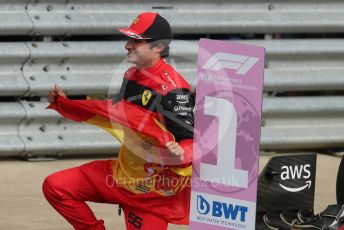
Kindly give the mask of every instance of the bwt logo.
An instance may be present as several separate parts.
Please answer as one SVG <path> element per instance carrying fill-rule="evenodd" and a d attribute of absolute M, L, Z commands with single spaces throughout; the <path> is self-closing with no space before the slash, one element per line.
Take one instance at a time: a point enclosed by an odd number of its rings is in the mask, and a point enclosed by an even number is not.
<path fill-rule="evenodd" d="M 281 168 L 282 172 L 280 176 L 281 180 L 287 182 L 290 180 L 294 180 L 309 179 L 311 176 L 310 168 L 310 164 L 305 164 L 307 165 L 282 166 Z M 291 188 L 280 183 L 279 184 L 280 187 L 287 191 L 292 192 L 298 192 L 303 190 L 307 188 L 308 186 L 308 190 L 311 186 L 311 180 L 306 180 L 305 185 L 301 185 L 300 187 L 295 188 Z"/>
<path fill-rule="evenodd" d="M 202 67 L 203 69 L 219 71 L 221 68 L 228 69 L 237 70 L 235 74 L 244 75 L 258 62 L 259 58 L 239 55 L 220 52 L 216 52 Z"/>
<path fill-rule="evenodd" d="M 202 215 L 206 215 L 210 213 L 212 217 L 223 217 L 227 219 L 234 220 L 238 220 L 239 218 L 241 222 L 246 222 L 246 215 L 248 211 L 248 207 L 230 204 L 222 202 L 214 201 L 210 204 L 203 196 L 199 195 L 197 197 L 197 209 L 198 213 Z"/>

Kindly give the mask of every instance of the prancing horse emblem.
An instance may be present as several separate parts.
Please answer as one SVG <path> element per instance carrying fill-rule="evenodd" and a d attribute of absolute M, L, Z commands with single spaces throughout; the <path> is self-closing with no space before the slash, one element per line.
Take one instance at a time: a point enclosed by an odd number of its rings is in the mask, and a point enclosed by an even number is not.
<path fill-rule="evenodd" d="M 143 106 L 147 105 L 149 101 L 152 96 L 152 92 L 148 90 L 145 90 L 143 93 L 142 98 L 142 102 Z"/>

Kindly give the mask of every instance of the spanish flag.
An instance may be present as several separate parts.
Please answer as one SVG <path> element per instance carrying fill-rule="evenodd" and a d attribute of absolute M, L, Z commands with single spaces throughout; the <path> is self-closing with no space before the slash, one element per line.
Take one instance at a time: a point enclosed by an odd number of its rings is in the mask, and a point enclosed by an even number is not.
<path fill-rule="evenodd" d="M 163 196 L 169 196 L 174 195 L 181 191 L 190 183 L 192 151 L 192 139 L 187 139 L 179 142 L 185 153 L 183 161 L 171 155 L 164 146 L 168 142 L 175 141 L 173 134 L 166 129 L 157 112 L 149 111 L 123 99 L 118 102 L 113 104 L 112 100 L 71 100 L 65 97 L 58 95 L 54 103 L 51 103 L 47 108 L 54 109 L 66 118 L 79 122 L 84 122 L 96 126 L 105 130 L 115 137 L 122 145 L 118 159 L 113 161 L 112 165 L 114 177 L 118 185 L 133 193 L 138 194 L 153 192 Z"/>

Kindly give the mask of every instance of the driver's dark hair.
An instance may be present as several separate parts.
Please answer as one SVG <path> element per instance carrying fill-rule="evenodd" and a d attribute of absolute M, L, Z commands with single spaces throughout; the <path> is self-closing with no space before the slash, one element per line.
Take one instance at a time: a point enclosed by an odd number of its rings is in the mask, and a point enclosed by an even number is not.
<path fill-rule="evenodd" d="M 155 47 L 161 44 L 165 47 L 164 48 L 160 53 L 160 56 L 163 58 L 167 58 L 169 56 L 170 46 L 169 47 L 171 40 L 166 40 L 166 39 L 164 40 L 150 40 L 149 44 L 151 48 Z"/>

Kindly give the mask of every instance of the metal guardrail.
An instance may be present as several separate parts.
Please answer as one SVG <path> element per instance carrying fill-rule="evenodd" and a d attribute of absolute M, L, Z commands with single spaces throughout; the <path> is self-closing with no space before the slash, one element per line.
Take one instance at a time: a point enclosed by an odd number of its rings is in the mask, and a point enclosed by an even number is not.
<path fill-rule="evenodd" d="M 24 43 L 0 43 L 0 95 L 12 96 L 17 95 L 24 95 L 29 89 L 29 85 L 27 81 L 23 77 L 21 68 L 22 68 L 24 62 L 28 59 L 30 55 L 30 51 Z"/>
<path fill-rule="evenodd" d="M 33 29 L 33 24 L 26 10 L 26 7 L 28 0 L 0 0 L 0 35 L 25 35 L 30 33 Z"/>
<path fill-rule="evenodd" d="M 135 1 L 135 9 L 132 1 L 115 1 L 103 0 L 99 1 L 89 0 L 52 0 L 40 1 L 34 0 L 30 1 L 22 0 L 10 1 L 2 0 L 0 3 L 1 35 L 10 34 L 25 34 L 29 33 L 39 35 L 88 34 L 115 34 L 114 28 L 126 26 L 142 11 L 158 11 L 172 23 L 175 33 L 204 33 L 208 34 L 249 33 L 303 33 L 307 32 L 314 33 L 337 33 L 344 30 L 344 2 L 339 0 L 331 0 L 320 2 L 316 0 L 290 1 L 277 0 L 273 1 L 261 0 L 239 1 L 214 0 L 210 2 L 205 0 L 190 1 L 155 1 L 151 0 Z"/>
<path fill-rule="evenodd" d="M 0 77 L 0 95 L 14 95 L 18 96 L 29 95 L 45 96 L 50 88 L 57 82 L 69 95 L 92 94 L 106 94 L 118 91 L 121 83 L 123 74 L 128 66 L 124 61 L 125 57 L 124 42 L 36 42 L 34 43 L 0 43 L 0 58 L 1 62 Z M 243 43 L 262 45 L 266 50 L 265 91 L 291 91 L 340 90 L 344 88 L 344 41 L 339 39 L 327 39 L 323 40 L 261 40 L 239 41 Z M 194 86 L 196 79 L 196 67 L 197 41 L 174 41 L 171 46 L 171 62 Z"/>
<path fill-rule="evenodd" d="M 28 44 L 31 52 L 29 60 L 23 66 L 23 74 L 29 85 L 31 95 L 46 95 L 48 90 L 56 83 L 61 84 L 68 94 L 85 94 L 85 92 L 91 94 L 102 93 L 106 93 L 109 87 L 109 83 L 114 76 L 115 72 L 115 66 L 120 60 L 120 53 L 124 54 L 123 47 L 119 48 L 119 44 L 98 42 L 79 42 L 71 43 L 34 43 Z M 123 70 L 117 80 L 121 79 L 124 71 Z"/>
<path fill-rule="evenodd" d="M 0 36 L 15 35 L 44 36 L 44 42 L 22 42 L 0 43 L 0 96 L 39 96 L 44 100 L 48 91 L 55 83 L 59 84 L 68 95 L 115 94 L 121 85 L 122 76 L 128 65 L 122 62 L 125 58 L 124 41 L 72 42 L 49 42 L 52 35 L 72 35 L 116 35 L 114 28 L 127 26 L 141 11 L 158 11 L 170 21 L 176 34 L 228 34 L 228 39 L 236 39 L 234 34 L 245 33 L 254 33 L 265 34 L 280 33 L 282 40 L 239 40 L 240 43 L 256 44 L 266 48 L 266 62 L 264 92 L 305 91 L 325 91 L 342 90 L 344 86 L 344 39 L 289 39 L 287 33 L 341 33 L 344 28 L 344 2 L 340 0 L 330 0 L 322 2 L 315 0 L 270 1 L 266 0 L 235 1 L 215 0 L 210 2 L 205 0 L 188 1 L 155 1 L 151 0 L 135 1 L 135 10 L 132 6 L 132 2 L 121 0 L 45 0 L 0 0 Z M 68 121 L 60 117 L 56 112 L 45 109 L 47 102 L 21 101 L 15 102 L 0 102 L 0 156 L 57 156 L 71 154 L 115 153 L 119 146 L 112 136 L 95 127 Z M 262 150 L 311 149 L 321 148 L 344 147 L 344 96 L 304 97 L 290 97 L 264 97 L 261 145 Z M 197 41 L 173 41 L 171 49 L 171 64 L 195 86 Z"/>
<path fill-rule="evenodd" d="M 1 132 L 0 151 L 0 156 L 58 156 L 71 154 L 104 153 L 116 153 L 120 145 L 111 135 L 100 129 L 89 125 L 68 121 L 60 116 L 56 111 L 43 109 L 49 104 L 46 102 L 34 102 L 20 101 L 22 102 L 4 103 L 0 103 L 0 110 L 6 112 L 1 114 L 0 121 L 1 127 L 5 126 L 5 132 Z M 263 101 L 263 118 L 261 142 L 261 150 L 302 149 L 310 149 L 332 147 L 344 147 L 344 96 L 333 96 L 331 97 L 287 97 L 275 98 L 265 97 Z"/>
<path fill-rule="evenodd" d="M 15 155 L 19 153 L 24 151 L 25 147 L 24 143 L 19 135 L 18 125 L 25 117 L 25 110 L 19 103 L 3 102 L 0 105 L 0 125 L 1 129 L 0 136 L 0 156 L 4 156 Z"/>
<path fill-rule="evenodd" d="M 324 96 L 320 97 L 296 97 L 264 98 L 263 109 L 262 132 L 262 149 L 273 149 L 277 150 L 286 149 L 308 149 L 323 148 L 344 147 L 344 97 L 340 96 Z"/>

